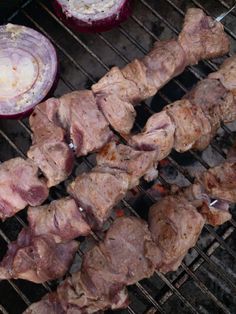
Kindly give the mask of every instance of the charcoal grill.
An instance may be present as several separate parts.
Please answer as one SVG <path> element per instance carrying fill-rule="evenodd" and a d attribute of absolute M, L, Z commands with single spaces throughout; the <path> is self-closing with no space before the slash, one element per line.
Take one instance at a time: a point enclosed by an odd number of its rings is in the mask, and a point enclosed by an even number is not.
<path fill-rule="evenodd" d="M 213 17 L 217 17 L 233 5 L 233 1 L 227 0 L 196 1 L 168 0 L 137 0 L 134 12 L 129 21 L 113 31 L 102 34 L 75 34 L 62 24 L 54 14 L 48 0 L 21 1 L 21 7 L 9 17 L 4 20 L 33 27 L 49 37 L 57 49 L 61 67 L 59 84 L 55 92 L 56 97 L 72 90 L 88 88 L 114 65 L 123 66 L 135 57 L 140 57 L 150 49 L 154 41 L 169 38 L 178 34 L 183 20 L 184 13 L 188 7 L 199 7 Z M 150 279 L 146 279 L 129 288 L 131 303 L 127 310 L 119 311 L 122 313 L 236 313 L 236 248 L 235 244 L 236 226 L 235 208 L 232 208 L 233 219 L 217 229 L 206 225 L 197 244 L 189 253 L 177 272 L 165 275 L 157 273 Z M 193 181 L 196 172 L 213 166 L 225 159 L 225 151 L 235 135 L 236 124 L 232 123 L 221 128 L 209 147 L 202 153 L 189 152 L 184 154 L 173 152 L 160 166 L 160 174 L 157 182 L 167 187 L 171 184 L 186 185 Z M 134 127 L 139 131 L 150 115 L 161 110 L 163 106 L 180 98 L 200 79 L 204 78 L 208 73 L 217 69 L 222 60 L 222 58 L 212 61 L 205 61 L 196 66 L 189 67 L 183 74 L 173 80 L 154 97 L 137 108 L 138 116 Z M 25 308 L 56 287 L 58 281 L 38 285 L 20 280 L 0 281 L 0 313 L 18 314 L 23 312 Z M 31 143 L 31 133 L 27 119 L 20 121 L 12 121 L 0 120 L 0 161 L 2 162 L 16 156 L 24 157 Z M 142 182 L 117 206 L 126 213 L 146 218 L 148 208 L 154 201 L 150 193 L 150 184 Z M 9 241 L 15 240 L 22 227 L 26 225 L 26 209 L 4 223 L 0 223 L 0 259 L 4 255 Z M 223 21 L 232 44 L 230 54 L 236 53 L 236 13 L 232 11 Z M 94 155 L 77 159 L 72 177 L 94 165 Z M 76 263 L 72 266 L 72 270 L 78 267 L 83 253 L 92 239 L 81 239 L 82 244 L 76 257 Z M 51 190 L 50 200 L 65 196 L 65 183 Z M 102 233 L 92 235 L 94 239 L 100 238 Z"/>

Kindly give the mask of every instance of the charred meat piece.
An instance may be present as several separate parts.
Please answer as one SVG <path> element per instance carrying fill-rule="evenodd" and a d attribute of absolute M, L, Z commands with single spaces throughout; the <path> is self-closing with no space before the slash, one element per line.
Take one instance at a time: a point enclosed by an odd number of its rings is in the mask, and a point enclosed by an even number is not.
<path fill-rule="evenodd" d="M 157 268 L 160 272 L 166 273 L 170 271 L 175 271 L 180 265 L 184 257 L 190 248 L 194 246 L 197 241 L 203 227 L 205 220 L 202 216 L 190 202 L 185 197 L 177 196 L 168 196 L 150 208 L 149 213 L 149 226 L 153 240 L 161 251 L 162 255 L 162 262 Z"/>
<path fill-rule="evenodd" d="M 130 177 L 127 173 L 117 170 L 108 169 L 102 168 L 94 168 L 91 172 L 82 174 L 75 179 L 75 181 L 70 184 L 68 188 L 68 192 L 85 211 L 90 224 L 94 227 L 101 226 L 110 215 L 112 209 L 126 194 L 129 188 L 130 182 Z"/>
<path fill-rule="evenodd" d="M 187 64 L 196 64 L 199 60 L 204 59 L 214 58 L 223 55 L 229 51 L 229 40 L 223 30 L 223 26 L 220 22 L 215 21 L 210 17 L 205 15 L 205 13 L 200 9 L 195 8 L 191 8 L 186 12 L 183 28 L 179 36 L 178 41 L 180 43 L 186 54 Z"/>
<path fill-rule="evenodd" d="M 107 167 L 117 169 L 128 173 L 131 177 L 130 181 L 133 182 L 129 185 L 134 186 L 138 185 L 140 178 L 144 176 L 144 178 L 148 181 L 154 180 L 158 176 L 157 165 L 157 155 L 155 151 L 149 152 L 136 150 L 126 145 L 121 144 L 117 145 L 115 142 L 111 142 L 104 147 L 97 155 L 96 159 L 97 161 L 97 165 L 101 167 Z"/>
<path fill-rule="evenodd" d="M 132 136 L 129 142 L 130 146 L 134 147 L 135 149 L 147 151 L 156 151 L 157 156 L 157 160 L 161 160 L 165 158 L 171 151 L 173 147 L 174 143 L 175 125 L 169 116 L 166 111 L 162 111 L 151 116 L 148 120 L 142 132 L 136 135 Z"/>
<path fill-rule="evenodd" d="M 150 232 L 149 232 L 147 223 L 142 220 L 135 217 L 123 217 L 116 220 L 106 234 L 103 244 L 104 244 L 103 249 L 105 253 L 108 257 L 111 265 L 115 269 L 123 276 L 123 281 L 126 285 L 130 285 L 146 277 L 149 277 L 153 274 L 155 267 L 159 265 L 161 261 L 161 253 L 152 240 Z"/>
<path fill-rule="evenodd" d="M 17 240 L 14 242 L 9 244 L 8 251 L 0 264 L 0 279 L 23 279 L 38 283 L 42 283 L 49 280 L 53 280 L 63 276 L 65 274 L 72 263 L 75 254 L 78 248 L 78 244 L 76 241 L 72 241 L 62 244 L 57 244 L 50 235 L 33 236 L 30 229 L 23 229 L 18 236 Z"/>
<path fill-rule="evenodd" d="M 69 147 L 65 140 L 66 135 L 64 130 L 60 127 L 57 115 L 58 108 L 58 100 L 53 98 L 52 98 L 37 106 L 30 118 L 30 125 L 33 132 L 33 144 L 27 154 L 28 157 L 33 160 L 35 164 L 39 167 L 42 172 L 47 179 L 47 183 L 48 187 L 56 185 L 65 180 L 71 173 L 73 166 L 73 152 Z"/>
<path fill-rule="evenodd" d="M 24 208 L 28 205 L 35 206 L 42 204 L 46 200 L 48 196 L 48 189 L 46 185 L 43 180 L 39 179 L 38 174 L 38 168 L 29 160 L 25 160 L 21 158 L 15 158 L 0 164 L 0 219 L 4 220 L 5 219 L 12 216 L 16 213 Z"/>
<path fill-rule="evenodd" d="M 210 169 L 205 172 L 198 177 L 198 181 L 201 183 L 209 197 L 216 199 L 223 200 L 228 202 L 235 203 L 236 201 L 236 162 L 225 162 L 225 163 Z"/>
<path fill-rule="evenodd" d="M 90 228 L 83 218 L 74 200 L 68 197 L 51 202 L 49 205 L 47 205 L 36 207 L 30 207 L 28 210 L 28 220 L 31 231 L 34 236 L 38 236 L 42 235 L 49 234 L 54 237 L 55 242 L 62 242 L 71 240 L 78 237 L 82 235 L 85 236 L 91 232 Z"/>
<path fill-rule="evenodd" d="M 204 135 L 209 133 L 211 130 L 211 126 L 208 120 L 200 107 L 193 104 L 189 101 L 185 99 L 177 101 L 170 105 L 165 108 L 166 112 L 171 118 L 175 124 L 176 129 L 175 130 L 175 134 L 174 147 L 176 151 L 180 152 L 184 152 L 192 148 L 195 142 Z"/>
<path fill-rule="evenodd" d="M 91 91 L 77 91 L 70 93 L 63 96 L 59 99 L 59 109 L 58 114 L 60 121 L 62 125 L 68 132 L 70 139 L 74 146 L 77 157 L 78 156 L 86 155 L 90 152 L 96 151 L 102 147 L 112 136 L 112 132 L 110 131 L 108 123 L 101 112 L 99 110 L 97 106 L 96 101 Z"/>

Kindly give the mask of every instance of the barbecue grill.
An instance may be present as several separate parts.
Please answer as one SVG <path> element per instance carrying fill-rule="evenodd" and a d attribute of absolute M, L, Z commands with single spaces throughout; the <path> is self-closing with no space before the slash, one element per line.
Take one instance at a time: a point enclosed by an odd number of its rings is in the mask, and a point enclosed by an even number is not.
<path fill-rule="evenodd" d="M 178 34 L 187 7 L 200 7 L 209 15 L 216 17 L 226 11 L 233 5 L 233 1 L 227 0 L 198 1 L 166 0 L 137 0 L 132 17 L 123 25 L 109 32 L 101 34 L 75 34 L 69 29 L 55 16 L 47 0 L 21 1 L 21 7 L 9 17 L 5 17 L 5 21 L 32 27 L 40 31 L 50 39 L 57 49 L 60 62 L 60 77 L 55 96 L 59 96 L 72 90 L 88 88 L 101 77 L 114 65 L 123 66 L 135 57 L 140 57 L 150 49 L 154 41 L 169 38 Z M 129 288 L 131 303 L 127 310 L 119 311 L 122 313 L 236 313 L 236 248 L 235 244 L 236 226 L 235 208 L 232 208 L 233 219 L 216 229 L 206 225 L 196 246 L 189 252 L 178 271 L 165 275 L 157 273 L 149 279 L 144 280 Z M 231 145 L 236 129 L 236 123 L 227 125 L 223 125 L 209 147 L 202 153 L 190 152 L 182 154 L 174 152 L 159 165 L 159 177 L 154 184 L 162 184 L 166 189 L 173 183 L 183 186 L 193 182 L 196 172 L 214 166 L 225 159 L 225 150 Z M 136 130 L 140 130 L 150 115 L 159 111 L 167 104 L 181 98 L 198 80 L 203 78 L 209 73 L 216 70 L 223 58 L 212 61 L 203 61 L 197 66 L 188 67 L 185 72 L 165 86 L 156 96 L 137 107 Z M 33 302 L 37 301 L 45 294 L 55 288 L 59 281 L 51 282 L 39 285 L 20 280 L 0 281 L 0 313 L 20 314 Z M 0 120 L 0 162 L 18 156 L 24 157 L 31 143 L 31 133 L 27 119 L 20 121 Z M 147 210 L 154 201 L 151 191 L 151 185 L 142 181 L 140 185 L 129 193 L 117 207 L 122 212 L 147 218 Z M 0 225 L 0 258 L 4 256 L 8 242 L 15 240 L 22 227 L 26 225 L 26 209 Z M 236 13 L 233 11 L 224 18 L 225 30 L 231 40 L 231 54 L 236 53 Z M 71 270 L 78 269 L 83 253 L 93 241 L 102 237 L 102 232 L 81 240 L 81 245 Z M 94 166 L 95 155 L 91 155 L 77 160 L 71 179 L 81 172 Z M 65 182 L 51 189 L 50 201 L 66 195 Z"/>

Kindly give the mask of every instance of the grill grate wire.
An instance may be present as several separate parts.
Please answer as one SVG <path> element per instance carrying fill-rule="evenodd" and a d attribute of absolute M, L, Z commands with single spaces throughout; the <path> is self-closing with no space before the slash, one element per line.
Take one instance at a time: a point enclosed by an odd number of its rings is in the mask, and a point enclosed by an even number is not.
<path fill-rule="evenodd" d="M 196 270 L 205 263 L 210 264 L 213 268 L 230 287 L 235 291 L 236 287 L 226 270 L 219 266 L 210 258 L 217 248 L 221 247 L 225 250 L 236 260 L 236 252 L 225 242 L 235 230 L 236 222 L 232 219 L 229 226 L 221 236 L 217 233 L 217 229 L 207 226 L 204 227 L 211 236 L 213 240 L 205 252 L 197 244 L 194 249 L 198 255 L 188 267 L 184 261 L 181 265 L 181 270 L 178 276 L 173 280 L 159 273 L 155 274 L 165 285 L 166 292 L 156 301 L 141 283 L 136 284 L 139 294 L 148 300 L 149 306 L 153 306 L 158 313 L 165 313 L 163 306 L 173 294 L 177 296 L 191 313 L 200 313 L 194 304 L 182 294 L 179 289 L 190 277 L 197 287 L 211 299 L 220 308 L 223 313 L 231 313 L 228 309 L 206 286 L 199 278 L 196 274 Z M 90 82 L 96 81 L 71 55 L 59 42 L 49 35 L 41 25 L 28 13 L 27 8 L 33 1 L 27 1 L 27 4 L 17 14 L 21 13 L 37 28 L 49 37 L 57 48 L 75 67 L 80 72 L 87 77 Z M 39 7 L 51 17 L 58 24 L 102 66 L 106 70 L 110 69 L 103 60 L 95 53 L 76 35 L 65 26 L 61 22 L 50 10 L 44 1 L 35 1 Z M 162 17 L 153 7 L 143 0 L 138 0 L 149 10 L 174 33 L 178 34 L 179 30 Z M 131 60 L 121 52 L 101 33 L 96 35 L 126 63 Z M 147 52 L 147 49 L 141 46 L 138 41 L 120 25 L 119 30 L 142 54 Z M 172 156 L 167 158 L 171 165 L 186 178 L 187 181 L 192 182 L 193 178 L 182 166 L 177 163 Z M 5 132 L 0 129 L 0 134 L 18 155 L 25 157 L 23 152 Z M 131 19 L 155 40 L 160 40 L 139 18 L 133 15 Z M 10 280 L 9 283 L 22 299 L 27 306 L 31 303 L 14 281 Z M 208 163 L 204 160 L 196 152 L 190 152 L 192 156 L 200 162 L 206 169 L 210 167 Z M 125 207 L 134 215 L 138 215 L 134 207 L 125 199 L 121 203 Z M 195 67 L 189 67 L 189 71 L 198 79 L 205 77 L 204 73 L 197 71 Z M 61 74 L 61 80 L 69 90 L 73 90 L 77 88 Z M 217 142 L 210 147 L 223 157 L 226 155 L 219 146 Z M 217 70 L 217 65 L 209 61 L 204 61 L 204 64 L 212 71 Z M 184 13 L 176 4 L 169 0 L 164 1 L 169 4 L 183 16 Z M 178 80 L 174 78 L 173 82 L 185 93 L 188 89 Z M 24 129 L 30 137 L 31 132 L 26 123 L 18 120 L 20 127 Z M 166 104 L 172 102 L 166 94 L 162 90 L 159 94 Z M 147 191 L 140 185 L 137 189 L 153 202 L 153 200 Z M 155 112 L 146 102 L 141 103 L 150 115 Z M 88 157 L 83 157 L 82 160 L 90 169 L 93 166 Z M 6 234 L 0 228 L 0 235 L 6 242 L 10 241 Z M 25 223 L 18 214 L 14 218 L 24 227 Z M 227 27 L 226 30 L 233 39 L 236 39 L 236 35 Z M 161 175 L 159 179 L 162 184 L 168 186 L 168 182 Z M 136 313 L 131 304 L 128 309 L 128 313 Z M 50 282 L 43 285 L 46 290 L 50 291 Z M 0 304 L 0 312 L 7 313 L 6 309 Z M 225 8 L 230 8 L 225 2 L 218 0 Z M 224 131 L 231 134 L 231 130 L 227 127 L 223 126 Z M 193 0 L 194 5 L 201 7 L 199 2 Z M 56 196 L 60 197 L 61 190 L 57 189 Z M 82 257 L 83 251 L 79 250 L 78 254 Z M 136 123 L 136 128 L 141 129 L 141 126 Z M 94 233 L 95 240 L 100 237 Z M 79 166 L 79 161 L 77 161 L 75 166 Z M 124 142 L 121 137 L 120 141 Z M 18 15 L 14 15 L 13 18 Z"/>

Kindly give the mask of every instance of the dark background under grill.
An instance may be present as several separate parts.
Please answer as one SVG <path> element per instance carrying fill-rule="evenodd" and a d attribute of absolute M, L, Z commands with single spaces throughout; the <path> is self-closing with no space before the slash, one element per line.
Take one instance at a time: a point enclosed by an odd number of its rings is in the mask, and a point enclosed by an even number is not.
<path fill-rule="evenodd" d="M 188 7 L 203 7 L 208 14 L 215 17 L 228 9 L 234 1 L 216 0 L 212 1 L 152 0 L 136 0 L 134 14 L 128 21 L 118 28 L 107 33 L 90 35 L 86 34 L 74 34 L 55 17 L 47 0 L 37 1 L 18 1 L 22 6 L 17 12 L 0 10 L 0 22 L 7 22 L 7 14 L 14 14 L 8 19 L 13 23 L 23 24 L 35 28 L 49 37 L 57 49 L 60 62 L 60 79 L 54 96 L 59 96 L 72 90 L 88 88 L 114 65 L 123 66 L 135 57 L 140 57 L 148 51 L 156 40 L 166 39 L 177 35 L 182 25 L 184 13 Z M 178 271 L 164 276 L 158 273 L 129 288 L 131 303 L 128 309 L 120 312 L 125 313 L 225 313 L 236 313 L 236 248 L 235 235 L 236 221 L 235 208 L 232 208 L 233 219 L 219 228 L 205 226 L 197 245 L 191 250 Z M 221 128 L 209 147 L 202 153 L 189 152 L 184 154 L 173 153 L 159 166 L 160 175 L 157 181 L 168 188 L 169 184 L 176 183 L 180 185 L 186 185 L 192 182 L 196 172 L 211 167 L 224 160 L 226 150 L 235 138 L 236 123 Z M 154 97 L 137 108 L 138 115 L 134 129 L 140 130 L 150 115 L 161 110 L 167 104 L 180 98 L 200 79 L 216 69 L 223 59 L 201 62 L 198 66 L 190 67 L 181 75 L 169 83 Z M 0 313 L 20 314 L 30 304 L 38 300 L 48 291 L 55 288 L 59 281 L 42 285 L 38 285 L 20 280 L 14 281 L 0 281 Z M 0 120 L 0 161 L 2 162 L 16 156 L 24 157 L 31 143 L 27 118 L 22 121 L 12 121 Z M 141 181 L 140 186 L 134 190 L 116 207 L 121 208 L 128 214 L 138 215 L 146 219 L 148 207 L 154 202 L 149 192 L 151 185 Z M 14 217 L 0 224 L 0 259 L 5 254 L 8 242 L 16 239 L 17 235 L 26 222 L 26 209 Z M 233 12 L 223 20 L 232 43 L 230 55 L 236 52 L 236 16 Z M 77 160 L 72 177 L 94 165 L 94 155 Z M 78 268 L 83 252 L 97 236 L 101 237 L 103 233 L 81 240 L 81 247 L 71 271 Z M 65 182 L 50 191 L 50 200 L 65 196 Z M 7 3 L 15 1 L 1 1 Z"/>

